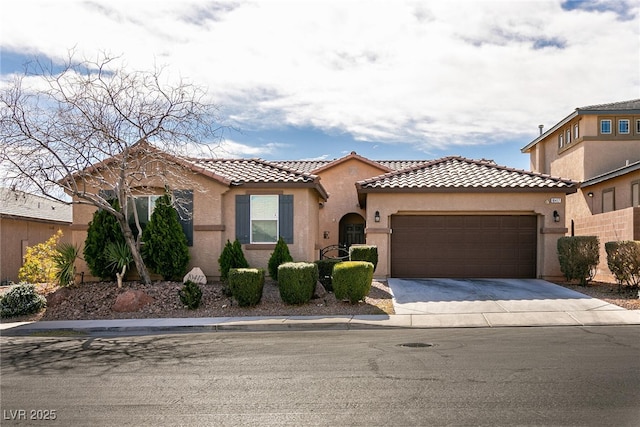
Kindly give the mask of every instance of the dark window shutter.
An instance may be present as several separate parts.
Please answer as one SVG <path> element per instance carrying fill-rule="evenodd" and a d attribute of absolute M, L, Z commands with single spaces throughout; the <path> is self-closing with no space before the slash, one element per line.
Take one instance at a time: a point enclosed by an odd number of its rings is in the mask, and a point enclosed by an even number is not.
<path fill-rule="evenodd" d="M 293 217 L 293 195 L 279 195 L 279 234 L 287 244 L 292 244 L 294 240 L 293 227 L 294 218 Z"/>
<path fill-rule="evenodd" d="M 250 195 L 236 195 L 236 239 L 242 244 L 246 244 L 250 243 Z"/>
<path fill-rule="evenodd" d="M 187 239 L 187 245 L 191 247 L 193 244 L 193 190 L 174 190 L 173 195 L 175 201 L 174 206 L 177 212 L 180 223 Z"/>

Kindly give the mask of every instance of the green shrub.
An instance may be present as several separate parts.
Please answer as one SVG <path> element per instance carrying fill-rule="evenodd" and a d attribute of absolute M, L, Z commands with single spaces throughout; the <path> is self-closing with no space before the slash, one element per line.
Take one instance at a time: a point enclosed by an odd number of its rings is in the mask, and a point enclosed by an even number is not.
<path fill-rule="evenodd" d="M 61 243 L 56 249 L 56 251 L 53 256 L 53 260 L 56 270 L 56 278 L 60 286 L 65 287 L 74 284 L 75 276 L 75 262 L 78 257 L 79 251 L 78 247 L 69 243 Z"/>
<path fill-rule="evenodd" d="M 62 236 L 62 231 L 58 230 L 55 234 L 50 237 L 47 241 L 31 246 L 27 247 L 24 265 L 18 270 L 18 280 L 31 283 L 53 283 L 56 279 L 56 275 L 57 271 L 54 262 L 54 258 L 59 240 Z"/>
<path fill-rule="evenodd" d="M 599 242 L 597 236 L 572 236 L 559 238 L 557 244 L 557 249 L 561 271 L 568 281 L 577 280 L 583 287 L 592 279 L 599 261 Z"/>
<path fill-rule="evenodd" d="M 33 284 L 21 283 L 11 287 L 4 295 L 0 296 L 0 317 L 4 318 L 25 315 L 35 313 L 46 306 L 46 300 L 44 296 L 38 294 Z"/>
<path fill-rule="evenodd" d="M 228 239 L 218 260 L 222 281 L 227 281 L 228 279 L 229 271 L 233 268 L 249 268 L 249 264 L 244 256 L 240 242 L 236 239 L 232 244 Z"/>
<path fill-rule="evenodd" d="M 619 241 L 617 242 L 609 242 L 605 243 L 605 250 L 607 254 L 607 260 L 608 266 L 615 277 L 620 289 L 621 285 L 634 286 L 640 285 L 640 241 Z"/>
<path fill-rule="evenodd" d="M 183 305 L 190 309 L 197 309 L 200 305 L 202 297 L 202 291 L 197 283 L 190 280 L 187 280 L 184 284 L 182 289 L 178 291 L 179 298 Z"/>
<path fill-rule="evenodd" d="M 374 268 L 372 263 L 364 261 L 347 261 L 336 265 L 333 270 L 333 287 L 335 295 L 338 300 L 343 300 L 348 299 L 352 304 L 364 299 L 371 289 Z"/>
<path fill-rule="evenodd" d="M 179 221 L 178 212 L 171 206 L 171 198 L 167 193 L 157 200 L 150 219 L 142 234 L 143 245 L 141 250 L 141 254 L 146 265 L 156 273 L 161 275 L 166 280 L 182 278 L 186 272 L 190 257 L 186 236 Z"/>
<path fill-rule="evenodd" d="M 240 306 L 255 306 L 260 302 L 262 295 L 264 283 L 264 270 L 253 268 L 233 268 L 229 270 L 228 278 L 229 284 L 229 289 L 233 298 L 237 301 Z"/>
<path fill-rule="evenodd" d="M 110 243 L 121 244 L 125 244 L 123 232 L 114 215 L 102 209 L 94 212 L 92 220 L 88 225 L 87 236 L 84 243 L 83 256 L 92 275 L 103 279 L 115 280 L 117 271 L 111 268 L 106 249 Z M 113 200 L 112 205 L 116 210 L 120 210 L 117 200 Z"/>
<path fill-rule="evenodd" d="M 268 269 L 270 277 L 274 280 L 278 280 L 278 269 L 281 264 L 288 262 L 292 262 L 294 260 L 291 256 L 287 245 L 282 237 L 280 237 L 277 242 L 275 248 L 270 257 L 268 263 Z"/>
<path fill-rule="evenodd" d="M 318 280 L 318 266 L 313 263 L 297 262 L 299 263 L 288 262 L 280 265 L 278 269 L 278 285 L 281 298 L 286 304 L 304 304 L 311 300 Z"/>
<path fill-rule="evenodd" d="M 372 263 L 375 271 L 378 261 L 378 253 L 377 246 L 371 245 L 352 245 L 349 249 L 349 261 L 364 261 Z"/>
<path fill-rule="evenodd" d="M 323 259 L 315 261 L 315 263 L 318 267 L 318 273 L 320 282 L 324 287 L 327 291 L 333 291 L 332 280 L 332 274 L 334 266 L 342 261 L 338 259 Z"/>

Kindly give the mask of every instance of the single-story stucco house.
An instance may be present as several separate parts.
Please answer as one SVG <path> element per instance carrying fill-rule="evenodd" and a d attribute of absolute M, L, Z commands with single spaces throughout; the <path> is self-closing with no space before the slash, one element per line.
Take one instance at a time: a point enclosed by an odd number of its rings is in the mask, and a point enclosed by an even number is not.
<path fill-rule="evenodd" d="M 219 277 L 218 259 L 226 241 L 238 239 L 251 266 L 265 268 L 279 236 L 283 236 L 295 261 L 313 261 L 319 258 L 321 249 L 333 245 L 369 244 L 378 246 L 379 261 L 375 277 L 507 277 L 552 278 L 561 276 L 556 251 L 557 239 L 567 232 L 564 221 L 566 196 L 577 191 L 573 181 L 497 165 L 491 161 L 453 157 L 420 161 L 369 160 L 353 152 L 339 159 L 315 161 L 269 161 L 258 159 L 191 158 L 165 154 L 161 161 L 130 163 L 135 168 L 172 169 L 171 173 L 139 175 L 136 203 L 143 222 L 148 220 L 155 199 L 168 186 L 181 201 L 183 226 L 189 242 L 192 267 L 199 266 L 209 278 Z M 73 241 L 81 246 L 96 207 L 79 204 L 73 210 Z M 138 157 L 157 149 L 145 143 L 137 147 Z M 81 261 L 77 268 L 90 280 L 87 267 Z M 100 188 L 87 187 L 86 191 L 98 192 Z"/>

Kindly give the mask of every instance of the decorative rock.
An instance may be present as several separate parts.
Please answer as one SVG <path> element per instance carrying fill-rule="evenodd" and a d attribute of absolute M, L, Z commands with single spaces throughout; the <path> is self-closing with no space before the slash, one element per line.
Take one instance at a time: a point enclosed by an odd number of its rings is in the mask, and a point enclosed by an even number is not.
<path fill-rule="evenodd" d="M 317 282 L 316 285 L 314 292 L 313 299 L 315 299 L 324 298 L 327 294 L 327 292 L 323 285 L 319 282 Z"/>
<path fill-rule="evenodd" d="M 207 278 L 199 267 L 194 267 L 191 271 L 186 274 L 183 279 L 183 283 L 184 283 L 189 280 L 197 284 L 202 285 L 206 284 L 207 282 Z"/>
<path fill-rule="evenodd" d="M 113 311 L 120 312 L 136 312 L 146 305 L 154 302 L 154 299 L 141 290 L 128 290 L 118 296 L 112 308 Z"/>

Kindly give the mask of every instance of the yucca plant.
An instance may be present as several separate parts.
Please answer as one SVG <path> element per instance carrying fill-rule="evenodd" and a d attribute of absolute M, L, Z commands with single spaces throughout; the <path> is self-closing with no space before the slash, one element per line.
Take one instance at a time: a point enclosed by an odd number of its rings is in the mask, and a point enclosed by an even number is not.
<path fill-rule="evenodd" d="M 75 276 L 75 261 L 78 257 L 79 253 L 79 249 L 77 246 L 70 243 L 61 243 L 56 248 L 56 250 L 52 257 L 56 270 L 56 278 L 60 286 L 66 287 L 74 284 Z"/>
<path fill-rule="evenodd" d="M 123 279 L 129 266 L 133 263 L 133 258 L 129 247 L 123 242 L 110 242 L 105 249 L 106 256 L 108 263 L 108 267 L 114 271 L 116 275 L 118 287 L 121 288 Z"/>

